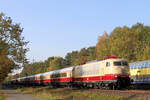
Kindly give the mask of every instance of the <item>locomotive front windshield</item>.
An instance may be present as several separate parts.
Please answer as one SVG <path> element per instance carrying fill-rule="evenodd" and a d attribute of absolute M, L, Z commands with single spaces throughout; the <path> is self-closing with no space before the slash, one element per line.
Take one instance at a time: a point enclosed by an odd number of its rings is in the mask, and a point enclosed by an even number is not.
<path fill-rule="evenodd" d="M 115 63 L 114 61 L 114 66 L 128 66 L 128 65 L 127 61 L 116 61 Z"/>

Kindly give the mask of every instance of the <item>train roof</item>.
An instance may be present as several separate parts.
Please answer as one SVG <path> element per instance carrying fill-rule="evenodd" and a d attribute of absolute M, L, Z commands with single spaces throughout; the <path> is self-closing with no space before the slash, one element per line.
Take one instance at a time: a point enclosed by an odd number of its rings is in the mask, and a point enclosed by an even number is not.
<path fill-rule="evenodd" d="M 61 73 L 60 72 L 72 71 L 75 66 L 72 67 L 70 67 L 61 69 L 48 72 L 42 73 L 40 73 L 33 76 L 39 76 L 49 74 Z"/>
<path fill-rule="evenodd" d="M 137 68 L 143 68 L 150 67 L 150 60 L 144 60 L 146 61 L 141 61 L 129 63 L 129 67 L 132 69 Z"/>
<path fill-rule="evenodd" d="M 9 81 L 14 81 L 18 79 L 12 79 Z"/>
<path fill-rule="evenodd" d="M 116 59 L 123 59 L 118 56 L 114 55 L 111 56 L 108 56 L 103 59 L 98 59 L 86 62 L 85 64 L 94 63 L 96 62 L 109 60 Z"/>
<path fill-rule="evenodd" d="M 52 74 L 57 73 L 69 71 L 72 71 L 75 66 L 71 67 L 70 67 L 57 70 L 51 72 L 54 73 Z"/>
<path fill-rule="evenodd" d="M 27 77 L 19 77 L 21 78 L 16 78 L 19 79 L 25 79 Z"/>
<path fill-rule="evenodd" d="M 42 73 L 35 75 L 38 76 L 49 74 L 52 74 L 52 71 L 48 72 Z"/>
<path fill-rule="evenodd" d="M 125 60 L 127 59 L 119 58 L 108 58 L 110 59 L 105 59 L 101 60 L 97 59 L 99 60 L 94 60 L 86 62 L 85 64 L 89 64 L 93 63 L 102 62 L 115 61 Z M 83 65 L 84 65 L 84 64 L 83 63 Z"/>
<path fill-rule="evenodd" d="M 36 74 L 33 76 L 40 76 L 44 73 L 38 73 L 40 74 Z"/>
<path fill-rule="evenodd" d="M 35 76 L 36 75 L 33 75 L 29 76 L 24 77 L 26 78 L 31 78 Z"/>
<path fill-rule="evenodd" d="M 130 64 L 134 64 L 141 63 L 150 62 L 150 60 L 143 60 L 145 61 L 140 61 L 128 63 Z"/>

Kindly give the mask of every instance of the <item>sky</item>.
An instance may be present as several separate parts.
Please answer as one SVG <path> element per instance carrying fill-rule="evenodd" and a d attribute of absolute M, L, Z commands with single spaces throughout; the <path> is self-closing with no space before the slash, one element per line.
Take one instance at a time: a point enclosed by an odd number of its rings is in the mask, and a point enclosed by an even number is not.
<path fill-rule="evenodd" d="M 58 56 L 65 57 L 66 54 L 75 50 L 79 50 L 82 48 L 87 48 L 90 46 L 95 46 L 97 42 L 98 37 L 105 31 L 109 33 L 116 27 L 125 25 L 130 27 L 138 22 L 142 23 L 145 25 L 150 25 L 150 14 L 149 12 L 150 8 L 149 3 L 150 5 L 150 0 L 1 0 L 0 5 L 0 12 L 4 12 L 6 16 L 10 16 L 14 23 L 19 23 L 24 30 L 22 35 L 24 36 L 26 41 L 30 41 L 27 47 L 31 50 L 27 53 L 27 57 L 30 62 L 37 61 L 43 61 L 52 56 Z"/>

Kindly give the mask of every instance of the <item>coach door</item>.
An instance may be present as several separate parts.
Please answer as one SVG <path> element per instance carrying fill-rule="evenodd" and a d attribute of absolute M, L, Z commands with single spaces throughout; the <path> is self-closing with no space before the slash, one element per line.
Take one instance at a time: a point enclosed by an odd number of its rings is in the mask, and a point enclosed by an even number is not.
<path fill-rule="evenodd" d="M 137 81 L 141 81 L 141 79 L 140 75 L 141 71 L 139 69 L 137 70 L 136 79 Z"/>

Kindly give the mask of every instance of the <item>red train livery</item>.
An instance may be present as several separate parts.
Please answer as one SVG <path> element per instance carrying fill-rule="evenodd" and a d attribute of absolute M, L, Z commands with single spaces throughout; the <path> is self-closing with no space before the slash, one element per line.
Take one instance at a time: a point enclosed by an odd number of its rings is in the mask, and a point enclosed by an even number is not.
<path fill-rule="evenodd" d="M 19 78 L 10 80 L 6 82 L 5 83 L 5 84 L 10 85 L 21 85 L 25 86 L 42 85 L 59 86 L 66 86 L 84 88 L 84 87 L 103 88 L 108 88 L 113 89 L 126 87 L 130 85 L 129 68 L 129 66 L 126 60 L 125 59 L 121 59 L 117 57 L 113 56 L 110 56 L 103 60 L 97 60 L 89 62 L 83 65 L 81 65 L 65 68 L 59 70 L 49 71 L 51 72 L 42 73 L 30 76 L 24 77 Z"/>

